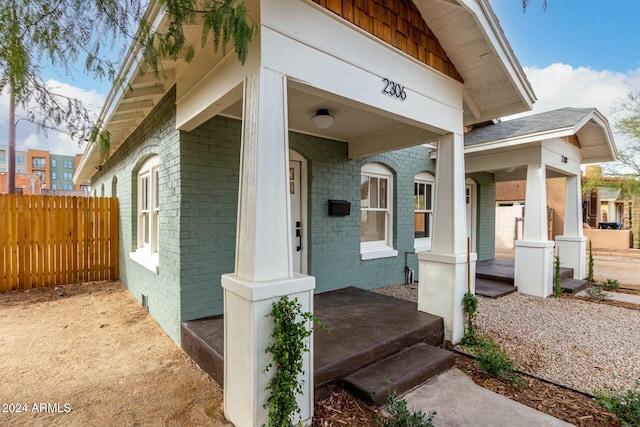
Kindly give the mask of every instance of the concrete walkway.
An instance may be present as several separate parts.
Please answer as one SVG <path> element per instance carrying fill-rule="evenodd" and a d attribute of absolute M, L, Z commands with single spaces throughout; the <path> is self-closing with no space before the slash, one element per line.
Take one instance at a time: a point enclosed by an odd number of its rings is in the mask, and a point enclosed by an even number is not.
<path fill-rule="evenodd" d="M 421 410 L 427 413 L 433 411 L 437 412 L 434 422 L 437 427 L 456 426 L 484 426 L 488 427 L 499 426 L 521 427 L 540 426 L 572 426 L 570 424 L 486 389 L 475 384 L 472 380 L 459 370 L 454 368 L 432 379 L 404 396 L 410 408 L 415 411 Z"/>
<path fill-rule="evenodd" d="M 640 306 L 640 295 L 636 295 L 616 292 L 612 291 L 604 291 L 607 295 L 609 300 L 611 300 L 628 303 L 638 305 Z M 576 294 L 577 296 L 588 297 L 587 291 L 582 291 Z"/>

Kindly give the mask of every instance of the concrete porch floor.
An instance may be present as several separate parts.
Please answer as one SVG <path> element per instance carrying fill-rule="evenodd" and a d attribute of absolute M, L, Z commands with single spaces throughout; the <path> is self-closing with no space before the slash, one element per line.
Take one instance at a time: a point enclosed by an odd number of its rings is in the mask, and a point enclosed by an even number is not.
<path fill-rule="evenodd" d="M 377 361 L 418 343 L 424 343 L 439 347 L 443 342 L 444 330 L 442 318 L 418 311 L 415 303 L 352 287 L 314 295 L 314 314 L 329 329 L 330 333 L 316 327 L 314 333 L 314 365 L 315 399 L 320 400 L 342 385 L 343 378 Z M 216 317 L 183 322 L 181 326 L 183 348 L 219 385 L 223 385 L 224 360 L 223 317 Z"/>

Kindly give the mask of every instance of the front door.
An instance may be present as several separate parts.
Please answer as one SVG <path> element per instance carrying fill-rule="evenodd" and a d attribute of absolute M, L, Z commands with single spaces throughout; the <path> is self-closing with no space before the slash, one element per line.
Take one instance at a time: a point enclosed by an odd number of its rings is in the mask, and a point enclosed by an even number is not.
<path fill-rule="evenodd" d="M 305 240 L 303 234 L 304 231 L 301 212 L 302 208 L 301 161 L 294 160 L 290 160 L 290 199 L 292 227 L 293 267 L 294 272 L 303 274 L 302 265 L 303 241 Z"/>

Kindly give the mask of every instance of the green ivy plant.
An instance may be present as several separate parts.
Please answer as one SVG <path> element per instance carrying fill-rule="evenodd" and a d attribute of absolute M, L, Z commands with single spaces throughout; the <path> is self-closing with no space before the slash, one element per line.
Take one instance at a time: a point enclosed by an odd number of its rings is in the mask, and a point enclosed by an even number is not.
<path fill-rule="evenodd" d="M 561 275 L 560 271 L 561 265 L 559 256 L 555 255 L 554 258 L 554 286 L 553 290 L 555 298 L 561 298 L 562 296 L 561 279 Z"/>
<path fill-rule="evenodd" d="M 461 344 L 467 346 L 473 346 L 477 341 L 477 329 L 474 322 L 475 317 L 477 313 L 478 303 L 477 297 L 472 292 L 466 292 L 462 300 L 463 310 L 467 317 L 467 322 Z"/>
<path fill-rule="evenodd" d="M 301 411 L 297 403 L 296 397 L 303 393 L 303 382 L 298 379 L 303 372 L 303 355 L 309 351 L 307 338 L 312 334 L 312 329 L 306 326 L 312 322 L 326 329 L 312 313 L 302 311 L 302 306 L 297 300 L 285 296 L 272 303 L 272 311 L 266 316 L 273 318 L 274 328 L 272 335 L 273 341 L 264 351 L 272 355 L 273 361 L 266 366 L 265 372 L 275 369 L 274 375 L 265 389 L 269 394 L 265 407 L 268 411 L 269 427 L 288 427 L 292 425 L 292 419 L 294 415 L 300 415 Z"/>
<path fill-rule="evenodd" d="M 615 291 L 615 290 L 619 289 L 620 285 L 619 281 L 616 279 L 608 278 L 602 282 L 601 285 L 604 289 L 611 291 Z"/>

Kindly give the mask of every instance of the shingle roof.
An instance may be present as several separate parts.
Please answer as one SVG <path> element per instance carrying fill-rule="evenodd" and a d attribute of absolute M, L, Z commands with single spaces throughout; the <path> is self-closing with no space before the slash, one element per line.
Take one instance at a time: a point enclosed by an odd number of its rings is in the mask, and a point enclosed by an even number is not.
<path fill-rule="evenodd" d="M 620 189 L 611 188 L 605 187 L 600 187 L 600 190 L 601 200 L 617 200 L 621 191 Z"/>
<path fill-rule="evenodd" d="M 467 146 L 508 139 L 532 134 L 575 126 L 586 116 L 594 111 L 594 108 L 563 108 L 555 110 L 506 121 L 474 129 L 466 133 L 464 137 L 465 141 L 465 146 Z"/>

